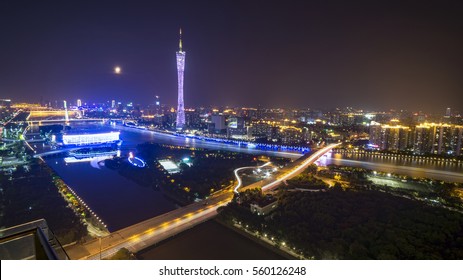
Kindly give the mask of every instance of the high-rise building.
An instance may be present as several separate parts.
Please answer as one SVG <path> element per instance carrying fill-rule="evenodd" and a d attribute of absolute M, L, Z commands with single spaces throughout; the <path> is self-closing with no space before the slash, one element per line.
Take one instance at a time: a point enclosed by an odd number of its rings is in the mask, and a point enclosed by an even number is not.
<path fill-rule="evenodd" d="M 65 120 L 67 124 L 69 121 L 69 115 L 68 111 L 67 104 L 66 100 L 63 101 L 65 113 Z"/>
<path fill-rule="evenodd" d="M 414 152 L 417 153 L 422 154 L 431 152 L 431 150 L 433 146 L 435 131 L 435 127 L 425 124 L 420 124 L 415 127 L 414 148 Z"/>
<path fill-rule="evenodd" d="M 463 126 L 446 124 L 424 123 L 423 124 L 417 125 L 415 129 L 414 152 L 421 154 L 429 153 L 436 154 L 446 154 L 458 156 L 462 154 L 462 150 Z"/>
<path fill-rule="evenodd" d="M 189 128 L 199 129 L 204 127 L 206 126 L 204 122 L 203 124 L 202 121 L 201 116 L 198 110 L 192 109 L 186 109 L 185 112 L 186 126 Z"/>
<path fill-rule="evenodd" d="M 451 152 L 450 141 L 451 143 L 451 136 L 453 128 L 453 127 L 447 124 L 438 124 L 440 125 L 436 125 L 435 135 L 432 150 L 431 152 L 435 154 L 439 154 Z"/>
<path fill-rule="evenodd" d="M 455 128 L 452 135 L 451 144 L 452 150 L 453 150 L 455 155 L 458 156 L 462 155 L 463 153 L 463 126 L 455 126 Z"/>
<path fill-rule="evenodd" d="M 225 116 L 223 115 L 211 115 L 211 123 L 215 124 L 214 125 L 214 129 L 216 132 L 216 133 L 224 131 L 227 127 L 225 123 Z"/>
<path fill-rule="evenodd" d="M 174 107 L 169 110 L 165 110 L 162 117 L 162 125 L 167 128 L 173 128 L 175 124 L 176 119 L 176 115 Z"/>
<path fill-rule="evenodd" d="M 261 105 L 259 104 L 257 109 L 257 113 L 256 116 L 258 120 L 259 118 L 259 120 L 263 118 L 263 109 Z"/>
<path fill-rule="evenodd" d="M 377 146 L 378 149 L 391 151 L 406 150 L 408 145 L 408 138 L 410 130 L 409 127 L 398 125 L 400 124 L 386 125 L 382 125 L 378 123 L 373 122 L 370 126 L 370 143 Z"/>
<path fill-rule="evenodd" d="M 178 79 L 178 102 L 176 122 L 176 128 L 179 130 L 184 128 L 185 124 L 184 100 L 183 93 L 184 71 L 185 61 L 185 57 L 186 53 L 182 50 L 182 32 L 180 28 L 179 36 L 180 34 L 179 43 L 179 50 L 176 54 L 177 63 Z"/>
<path fill-rule="evenodd" d="M 116 107 L 116 103 L 115 100 L 112 100 L 111 104 L 111 108 L 115 108 Z"/>
<path fill-rule="evenodd" d="M 155 97 L 155 108 L 154 106 L 155 111 L 156 112 L 154 112 L 156 116 L 158 116 L 162 114 L 160 100 L 160 98 L 157 94 Z"/>
<path fill-rule="evenodd" d="M 235 116 L 228 118 L 227 132 L 227 136 L 229 137 L 236 136 L 240 136 L 247 135 L 247 128 L 245 118 L 241 117 L 233 117 Z"/>
<path fill-rule="evenodd" d="M 369 140 L 370 144 L 375 145 L 379 146 L 377 147 L 379 148 L 381 144 L 381 131 L 382 129 L 381 124 L 376 122 L 372 121 L 370 125 L 370 129 Z"/>
<path fill-rule="evenodd" d="M 82 102 L 79 98 L 77 101 L 77 107 L 81 107 L 82 106 Z"/>
<path fill-rule="evenodd" d="M 446 111 L 445 117 L 449 118 L 450 116 L 451 118 L 451 108 L 447 108 Z"/>

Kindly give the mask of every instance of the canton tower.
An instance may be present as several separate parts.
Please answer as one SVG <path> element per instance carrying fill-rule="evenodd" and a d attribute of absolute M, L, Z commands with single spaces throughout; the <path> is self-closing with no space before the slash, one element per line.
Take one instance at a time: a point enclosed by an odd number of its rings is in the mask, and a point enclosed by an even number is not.
<path fill-rule="evenodd" d="M 177 65 L 178 77 L 178 102 L 176 122 L 176 129 L 180 130 L 184 128 L 185 124 L 184 100 L 183 95 L 184 68 L 185 64 L 185 57 L 186 53 L 182 50 L 182 31 L 180 28 L 179 36 L 180 34 L 179 43 L 179 51 L 176 52 Z"/>

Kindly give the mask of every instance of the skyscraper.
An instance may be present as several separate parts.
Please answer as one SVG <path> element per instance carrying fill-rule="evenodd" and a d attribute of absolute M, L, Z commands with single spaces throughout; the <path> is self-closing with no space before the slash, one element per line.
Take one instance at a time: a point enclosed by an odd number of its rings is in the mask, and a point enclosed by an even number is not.
<path fill-rule="evenodd" d="M 67 104 L 66 100 L 63 101 L 65 113 L 65 119 L 66 123 L 69 123 L 69 115 L 68 111 Z"/>
<path fill-rule="evenodd" d="M 180 34 L 179 43 L 179 50 L 176 54 L 177 63 L 178 79 L 178 102 L 176 122 L 176 128 L 179 130 L 184 128 L 185 124 L 184 100 L 183 95 L 184 68 L 185 64 L 185 57 L 186 53 L 182 50 L 182 32 L 180 28 L 179 36 Z"/>
<path fill-rule="evenodd" d="M 373 121 L 370 127 L 370 144 L 376 145 L 378 149 L 391 151 L 406 150 L 408 143 L 408 139 L 410 131 L 409 127 L 402 126 L 397 124 L 389 125 L 382 125 Z"/>
<path fill-rule="evenodd" d="M 450 116 L 451 118 L 451 108 L 447 108 L 446 111 L 445 117 L 449 118 Z"/>
<path fill-rule="evenodd" d="M 155 97 L 155 115 L 161 115 L 161 109 L 160 98 L 157 94 Z"/>

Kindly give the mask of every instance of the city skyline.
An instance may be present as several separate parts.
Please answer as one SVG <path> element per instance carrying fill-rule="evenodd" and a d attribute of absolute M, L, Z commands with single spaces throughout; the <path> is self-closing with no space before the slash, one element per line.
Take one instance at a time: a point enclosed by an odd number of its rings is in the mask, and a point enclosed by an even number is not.
<path fill-rule="evenodd" d="M 161 116 L 140 114 L 137 110 L 126 110 L 133 106 L 103 109 L 96 106 L 68 111 L 62 109 L 45 110 L 32 104 L 10 104 L 7 99 L 2 109 L 2 153 L 0 167 L 3 175 L 1 183 L 8 200 L 15 203 L 5 203 L 3 232 L 10 234 L 19 224 L 22 229 L 37 228 L 38 232 L 53 228 L 54 236 L 63 246 L 52 247 L 58 255 L 26 255 L 31 251 L 13 249 L 14 255 L 3 252 L 2 259 L 100 259 L 107 258 L 152 259 L 158 246 L 150 246 L 170 237 L 169 243 L 191 226 L 196 230 L 213 217 L 243 230 L 243 225 L 249 225 L 243 233 L 260 231 L 255 237 L 299 259 L 460 259 L 462 252 L 456 241 L 461 231 L 461 204 L 463 177 L 462 139 L 463 128 L 461 116 L 443 116 L 448 124 L 432 123 L 423 115 L 412 115 L 414 125 L 401 125 L 402 120 L 408 122 L 409 115 L 398 116 L 393 113 L 377 114 L 340 112 L 324 114 L 308 111 L 263 110 L 244 108 L 208 114 L 187 110 L 186 131 L 176 131 L 174 111 Z M 280 214 L 292 221 L 289 225 L 312 220 L 317 226 L 301 235 L 299 227 L 277 225 L 273 230 L 271 220 L 278 223 Z M 172 252 L 186 252 L 196 259 L 210 259 L 202 255 L 208 250 L 198 250 L 184 245 Z M 385 228 L 396 233 L 377 238 L 358 234 L 366 227 L 374 227 L 373 232 L 382 232 Z M 238 241 L 232 247 L 241 246 L 237 259 L 248 258 L 253 249 Z M 196 244 L 209 244 L 226 238 L 216 232 L 202 241 L 189 241 Z M 388 250 L 402 240 L 410 240 L 403 246 L 413 246 L 413 251 Z M 339 237 L 340 246 L 324 247 L 334 233 Z M 354 215 L 370 218 L 346 226 L 345 220 L 352 221 Z M 286 207 L 297 207 L 305 218 L 295 217 Z M 351 245 L 344 246 L 342 242 L 353 242 L 345 235 L 352 235 L 360 251 Z M 212 259 L 230 258 L 230 250 L 219 250 L 225 255 L 216 255 Z M 246 220 L 235 221 L 234 209 L 239 209 Z M 437 230 L 454 230 L 442 236 L 433 235 Z M 384 223 L 383 217 L 395 216 L 394 223 Z M 305 194 L 316 195 L 309 204 Z M 59 206 L 66 216 L 54 214 Z M 346 214 L 339 219 L 339 204 Z M 333 231 L 320 241 L 318 236 L 325 236 L 326 229 Z M 54 203 L 50 202 L 50 190 L 54 191 Z M 309 234 L 320 226 L 319 235 Z M 436 244 L 431 250 L 421 244 Z M 172 199 L 185 203 L 179 208 Z M 306 207 L 320 202 L 310 211 Z M 425 228 L 425 232 L 415 230 L 417 226 Z M 33 217 L 45 218 L 30 223 Z M 207 254 L 216 253 L 215 246 Z M 54 241 L 41 245 L 50 247 Z M 16 199 L 19 189 L 22 199 Z M 74 242 L 85 237 L 85 242 Z"/>
<path fill-rule="evenodd" d="M 458 15 L 461 4 L 452 1 L 436 4 L 420 1 L 420 6 L 413 2 L 362 3 L 348 4 L 335 1 L 325 4 L 296 1 L 286 4 L 276 2 L 240 1 L 217 3 L 206 1 L 191 3 L 185 2 L 129 5 L 113 2 L 109 9 L 102 3 L 78 2 L 71 9 L 63 3 L 45 4 L 30 3 L 25 10 L 15 2 L 2 3 L 0 32 L 6 43 L 1 46 L 0 56 L 5 66 L 0 71 L 0 96 L 18 101 L 70 99 L 75 98 L 100 101 L 132 99 L 136 103 L 151 102 L 157 94 L 167 104 L 176 104 L 176 80 L 172 52 L 175 48 L 174 32 L 181 26 L 188 30 L 185 38 L 189 47 L 189 68 L 185 80 L 189 93 L 185 102 L 192 105 L 265 106 L 331 108 L 346 106 L 361 107 L 372 110 L 384 110 L 392 108 L 440 112 L 449 106 L 461 111 L 461 99 L 462 85 L 459 79 L 463 57 L 459 50 L 462 43 L 460 31 L 463 22 Z M 114 76 L 113 69 L 117 65 L 123 70 L 120 74 Z"/>
<path fill-rule="evenodd" d="M 396 269 L 386 269 L 384 260 L 463 260 L 463 81 L 463 2 L 455 0 L 326 0 L 205 0 L 149 1 L 143 0 L 57 1 L 0 0 L 0 197 L 0 258 L 14 278 L 31 278 L 44 273 L 36 269 L 9 268 L 9 260 L 150 260 L 158 266 L 147 275 L 172 276 L 243 277 L 289 276 L 303 279 L 314 276 L 327 277 L 342 270 L 341 277 L 366 278 L 371 276 L 420 275 L 432 277 L 455 274 L 455 269 L 418 263 L 401 265 Z M 318 260 L 349 260 L 348 270 L 317 267 Z M 122 277 L 144 277 L 141 270 L 124 261 Z M 365 270 L 364 260 L 376 260 L 373 270 Z M 92 265 L 92 275 L 104 275 L 104 271 Z M 163 260 L 186 260 L 173 263 Z"/>

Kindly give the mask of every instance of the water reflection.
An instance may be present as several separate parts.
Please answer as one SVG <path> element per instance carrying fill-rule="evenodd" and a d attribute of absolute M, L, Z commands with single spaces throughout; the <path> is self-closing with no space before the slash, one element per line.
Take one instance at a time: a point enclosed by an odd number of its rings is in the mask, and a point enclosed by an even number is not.
<path fill-rule="evenodd" d="M 334 153 L 332 157 L 318 163 L 324 165 L 328 165 L 332 164 L 342 166 L 358 167 L 368 169 L 405 175 L 413 177 L 424 177 L 452 182 L 458 182 L 463 183 L 463 167 L 457 164 L 427 161 L 425 160 L 405 160 L 396 158 L 392 159 L 385 157 L 380 158 L 373 156 L 368 157 L 364 156 L 343 156 L 340 154 Z"/>
<path fill-rule="evenodd" d="M 405 156 L 403 157 L 395 157 L 383 155 L 375 154 L 370 155 L 358 154 L 347 154 L 333 153 L 331 157 L 331 162 L 335 164 L 335 160 L 348 160 L 374 163 L 391 165 L 396 166 L 407 166 L 426 169 L 463 173 L 463 165 L 451 160 L 444 160 L 436 158 L 430 157 L 416 157 L 414 158 Z"/>

